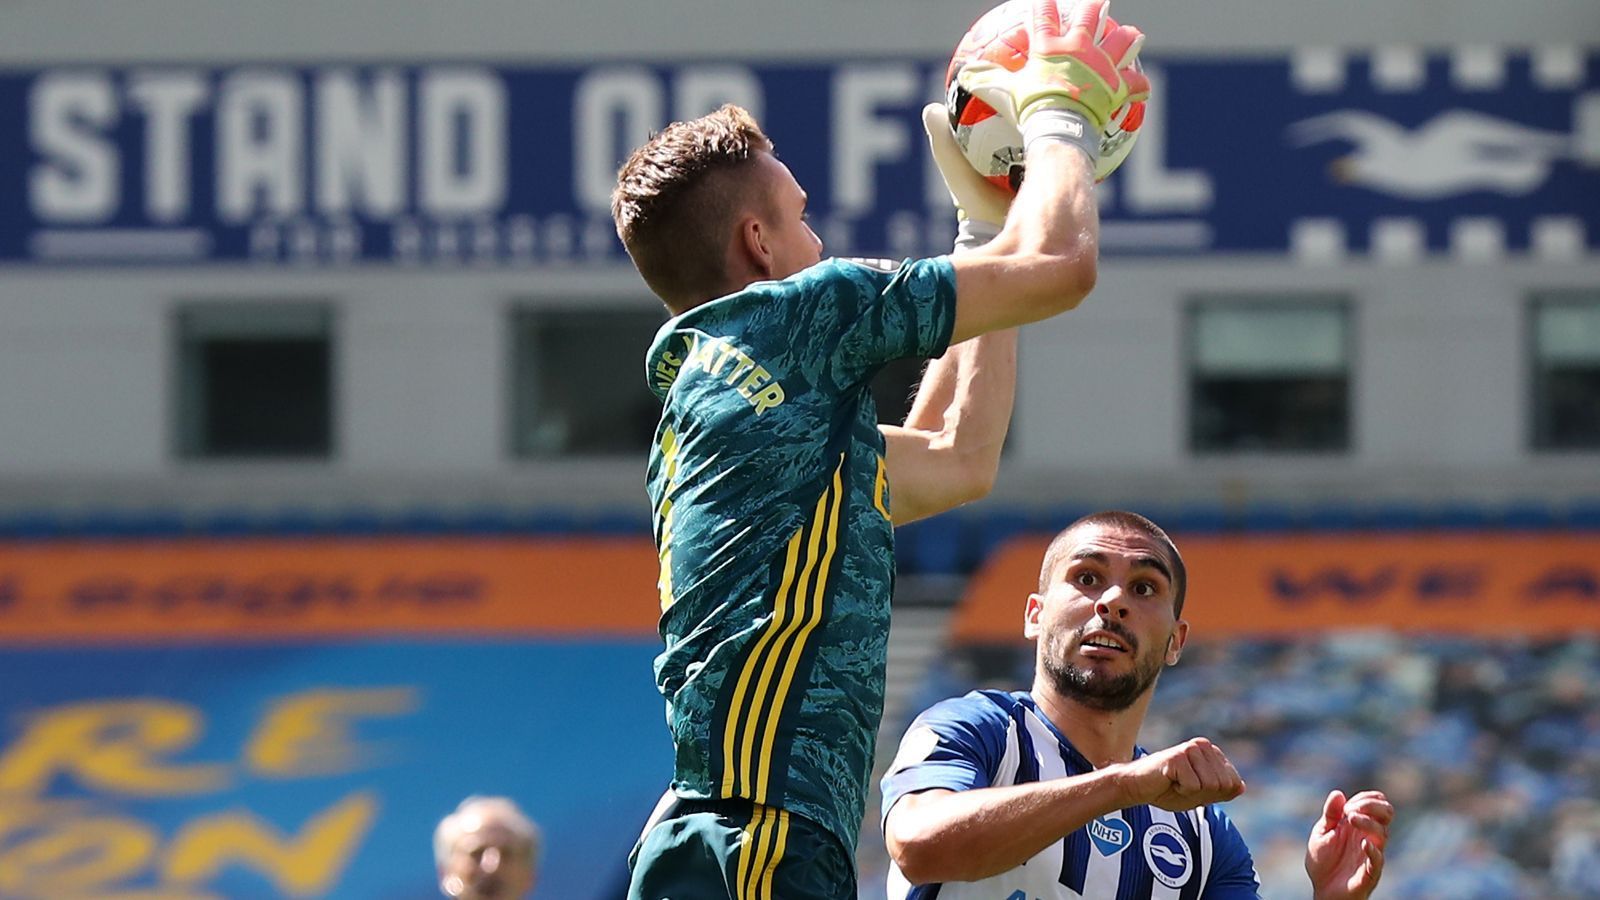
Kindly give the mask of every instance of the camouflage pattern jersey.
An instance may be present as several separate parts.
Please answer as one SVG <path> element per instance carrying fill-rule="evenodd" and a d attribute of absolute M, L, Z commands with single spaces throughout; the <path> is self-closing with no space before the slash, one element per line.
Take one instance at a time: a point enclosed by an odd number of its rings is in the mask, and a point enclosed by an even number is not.
<path fill-rule="evenodd" d="M 647 472 L 660 565 L 661 636 L 666 644 L 654 667 L 675 745 L 674 792 L 689 799 L 744 798 L 804 816 L 827 828 L 853 853 L 864 809 L 876 730 L 881 719 L 894 554 L 883 440 L 867 385 L 882 365 L 896 358 L 941 356 L 951 336 L 955 309 L 954 271 L 947 257 L 898 265 L 829 259 L 780 282 L 761 282 L 672 318 L 658 333 L 646 359 L 648 384 L 665 403 Z"/>

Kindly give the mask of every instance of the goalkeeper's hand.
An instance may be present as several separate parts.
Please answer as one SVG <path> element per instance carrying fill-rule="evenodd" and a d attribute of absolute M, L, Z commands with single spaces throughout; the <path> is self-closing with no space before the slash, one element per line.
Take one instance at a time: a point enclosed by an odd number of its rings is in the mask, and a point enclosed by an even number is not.
<path fill-rule="evenodd" d="M 957 251 L 969 250 L 986 243 L 998 234 L 1004 223 L 1012 199 L 1010 195 L 985 179 L 970 163 L 962 152 L 950 126 L 947 108 L 942 103 L 932 103 L 923 108 L 922 117 L 935 164 L 952 198 L 958 216 L 958 232 L 955 247 Z"/>
<path fill-rule="evenodd" d="M 963 86 L 1025 132 L 1028 120 L 1048 110 L 1063 110 L 1084 116 L 1097 134 L 1104 129 L 1113 113 L 1126 103 L 1149 97 L 1149 80 L 1133 67 L 1145 37 L 1136 27 L 1116 24 L 1108 15 L 1109 0 L 1081 0 L 1064 29 L 1057 0 L 1033 0 L 1028 61 L 1015 73 L 993 62 L 979 60 L 964 66 L 958 76 Z"/>

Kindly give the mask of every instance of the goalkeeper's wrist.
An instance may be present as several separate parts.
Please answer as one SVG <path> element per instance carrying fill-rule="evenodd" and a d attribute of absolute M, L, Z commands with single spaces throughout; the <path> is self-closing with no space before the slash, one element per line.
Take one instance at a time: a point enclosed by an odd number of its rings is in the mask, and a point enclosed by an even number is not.
<path fill-rule="evenodd" d="M 1078 148 L 1087 156 L 1091 165 L 1098 164 L 1100 147 L 1100 135 L 1088 116 L 1076 110 L 1058 107 L 1033 107 L 1020 122 L 1025 154 L 1031 155 L 1036 145 L 1044 142 L 1061 143 Z"/>

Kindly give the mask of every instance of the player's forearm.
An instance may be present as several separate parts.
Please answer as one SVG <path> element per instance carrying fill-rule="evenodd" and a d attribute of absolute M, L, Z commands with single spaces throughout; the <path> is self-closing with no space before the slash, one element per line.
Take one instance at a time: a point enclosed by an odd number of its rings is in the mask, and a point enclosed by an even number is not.
<path fill-rule="evenodd" d="M 1117 784 L 1114 771 L 1102 770 L 1085 775 L 1014 786 L 909 795 L 901 799 L 891 811 L 886 824 L 886 843 L 902 873 L 914 884 L 980 880 L 1016 868 L 1069 833 L 1110 812 L 1124 807 L 1125 789 Z"/>
<path fill-rule="evenodd" d="M 884 427 L 894 522 L 901 525 L 987 496 L 995 481 L 1013 407 L 1016 376 L 1016 330 L 1010 329 L 977 337 L 952 347 L 944 357 L 931 363 L 919 389 L 918 396 L 904 428 Z"/>
<path fill-rule="evenodd" d="M 941 358 L 929 360 L 914 396 L 912 405 L 904 424 L 908 429 L 937 430 L 944 428 L 945 412 L 954 399 L 957 380 L 963 359 L 970 359 L 970 355 L 956 352 L 972 340 L 952 345 Z M 976 251 L 994 238 L 1001 226 L 962 219 L 952 256 L 956 256 Z"/>
<path fill-rule="evenodd" d="M 952 346 L 943 357 L 930 361 L 919 384 L 911 409 L 904 423 L 907 428 L 962 433 L 969 446 L 1003 444 L 1009 425 L 1014 398 L 1016 375 L 1017 329 L 1008 329 L 979 336 Z"/>
<path fill-rule="evenodd" d="M 904 424 L 905 428 L 926 431 L 942 430 L 946 409 L 954 400 L 958 367 L 958 350 L 977 339 L 971 340 L 951 346 L 941 358 L 929 360 L 919 382 Z"/>
<path fill-rule="evenodd" d="M 1007 253 L 1025 261 L 1037 279 L 1032 288 L 1056 295 L 1062 310 L 1075 306 L 1092 288 L 1097 274 L 1099 227 L 1092 163 L 1082 151 L 1060 143 L 1042 142 L 1030 148 L 1027 175 L 1010 210 L 1000 236 L 980 251 Z"/>
<path fill-rule="evenodd" d="M 944 407 L 941 426 L 960 469 L 979 496 L 986 495 L 997 477 L 1001 454 L 1013 412 L 1017 370 L 1017 329 L 1007 329 L 980 336 L 960 345 L 950 354 L 956 357 L 950 365 L 955 370 L 951 401 Z"/>
<path fill-rule="evenodd" d="M 979 334 L 1035 322 L 1075 308 L 1094 287 L 1098 274 L 1098 216 L 1093 190 L 1092 168 L 1087 156 L 1078 149 L 1046 141 L 1039 146 L 1037 154 L 1030 150 L 1028 174 L 998 237 L 970 253 L 955 258 L 958 301 L 953 333 L 957 342 Z"/>
<path fill-rule="evenodd" d="M 962 469 L 963 463 L 952 450 L 949 441 L 942 432 L 883 425 L 880 430 L 885 440 L 885 463 L 891 499 L 891 516 L 894 525 L 899 526 L 925 518 L 974 500 L 986 493 L 987 486 L 971 483 L 970 474 Z"/>

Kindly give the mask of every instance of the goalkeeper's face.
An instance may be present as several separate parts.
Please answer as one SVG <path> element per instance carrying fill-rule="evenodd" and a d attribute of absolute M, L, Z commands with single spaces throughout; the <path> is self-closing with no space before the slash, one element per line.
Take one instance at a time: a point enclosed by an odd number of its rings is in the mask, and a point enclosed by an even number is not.
<path fill-rule="evenodd" d="M 807 221 L 807 196 L 787 166 L 770 153 L 760 153 L 753 171 L 752 207 L 747 222 L 755 222 L 755 232 L 747 239 L 752 245 L 752 252 L 762 259 L 769 279 L 784 279 L 821 261 L 822 243 Z"/>

